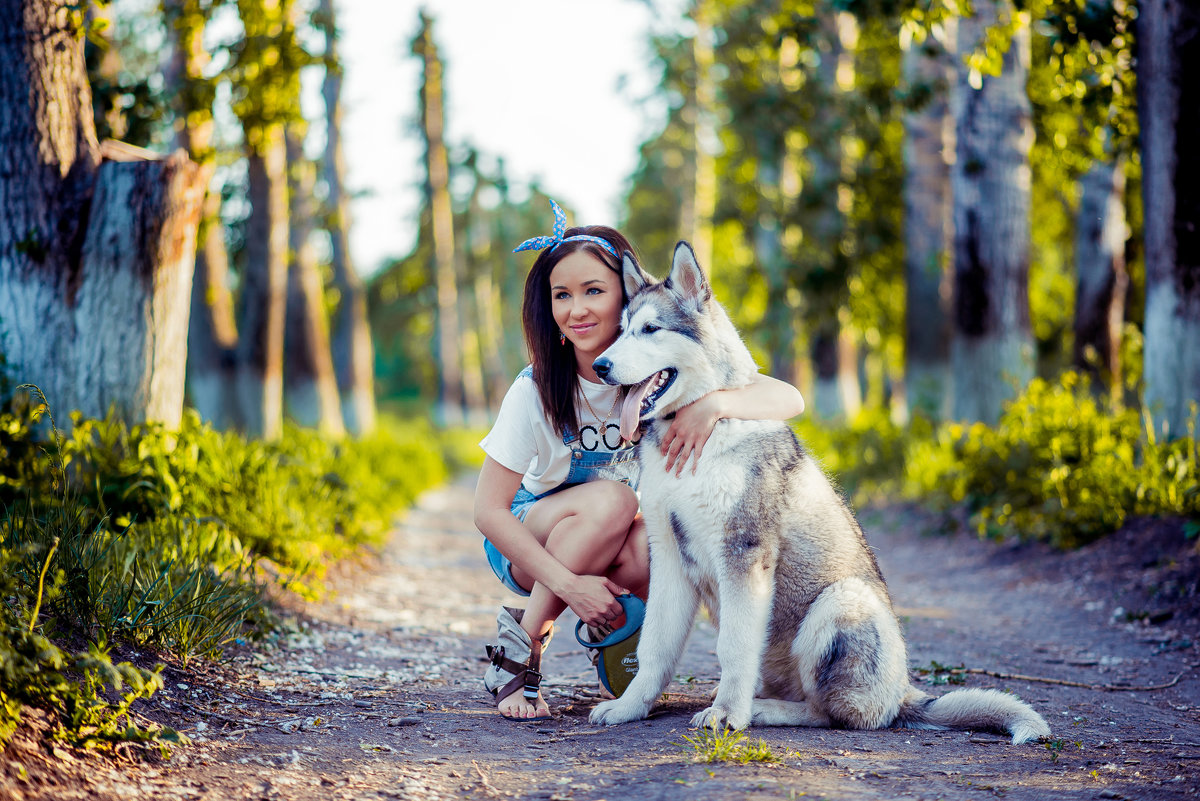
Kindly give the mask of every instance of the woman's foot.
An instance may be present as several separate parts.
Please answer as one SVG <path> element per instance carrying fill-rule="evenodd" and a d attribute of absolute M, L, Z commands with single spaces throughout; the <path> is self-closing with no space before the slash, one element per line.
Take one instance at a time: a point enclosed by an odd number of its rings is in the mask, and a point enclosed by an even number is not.
<path fill-rule="evenodd" d="M 516 720 L 529 720 L 546 718 L 550 717 L 550 710 L 539 690 L 535 703 L 525 698 L 522 690 L 518 689 L 499 701 L 497 705 L 499 712 L 503 717 Z"/>

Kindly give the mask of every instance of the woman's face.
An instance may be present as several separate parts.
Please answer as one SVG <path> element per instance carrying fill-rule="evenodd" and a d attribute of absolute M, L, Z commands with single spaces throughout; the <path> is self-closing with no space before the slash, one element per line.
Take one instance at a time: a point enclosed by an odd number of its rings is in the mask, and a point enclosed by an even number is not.
<path fill-rule="evenodd" d="M 578 362 L 587 366 L 615 341 L 620 332 L 620 317 L 622 309 L 622 290 L 619 276 L 601 261 L 584 250 L 577 250 L 566 256 L 554 267 L 549 276 L 553 317 L 560 330 L 574 345 Z"/>

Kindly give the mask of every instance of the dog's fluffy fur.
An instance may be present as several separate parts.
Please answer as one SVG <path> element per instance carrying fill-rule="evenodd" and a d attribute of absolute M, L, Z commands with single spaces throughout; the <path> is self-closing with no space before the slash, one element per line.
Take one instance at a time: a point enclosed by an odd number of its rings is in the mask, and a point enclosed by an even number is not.
<path fill-rule="evenodd" d="M 624 255 L 623 278 L 630 300 L 623 314 L 623 334 L 594 364 L 604 381 L 631 387 L 621 420 L 625 434 L 641 420 L 644 430 L 639 450 L 642 505 L 650 545 L 651 579 L 646 618 L 638 650 L 639 672 L 622 697 L 597 705 L 590 718 L 595 723 L 614 724 L 645 718 L 672 676 L 701 601 L 718 625 L 717 653 L 722 675 L 712 705 L 692 718 L 695 726 L 744 728 L 751 724 L 872 729 L 885 727 L 986 729 L 1006 731 L 1016 744 L 1050 734 L 1049 726 L 1032 708 L 1014 696 L 994 690 L 962 689 L 934 699 L 910 684 L 905 645 L 884 580 L 854 515 L 784 422 L 721 420 L 705 445 L 695 474 L 668 472 L 659 446 L 672 412 L 714 390 L 746 386 L 757 369 L 723 308 L 717 303 L 689 245 L 676 246 L 669 278 L 660 284 L 648 278 L 628 253 Z"/>

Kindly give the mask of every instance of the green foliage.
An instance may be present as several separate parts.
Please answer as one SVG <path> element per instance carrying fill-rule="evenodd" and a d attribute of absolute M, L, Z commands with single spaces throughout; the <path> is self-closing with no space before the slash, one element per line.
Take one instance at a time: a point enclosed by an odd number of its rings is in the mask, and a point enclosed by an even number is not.
<path fill-rule="evenodd" d="M 455 466 L 469 461 L 465 441 L 478 433 L 438 434 L 426 423 L 383 418 L 379 433 L 362 440 L 330 441 L 310 431 L 290 428 L 280 443 L 249 442 L 236 435 L 214 431 L 189 412 L 177 433 L 152 424 L 129 428 L 111 416 L 103 421 L 74 418 L 70 435 L 60 435 L 37 388 L 38 404 L 15 405 L 0 417 L 0 744 L 17 726 L 22 703 L 57 711 L 58 737 L 87 746 L 118 740 L 177 742 L 174 732 L 139 726 L 129 706 L 162 686 L 157 672 L 109 661 L 106 642 L 113 641 L 171 656 L 185 664 L 194 657 L 215 658 L 235 639 L 257 635 L 274 623 L 263 602 L 268 581 L 314 596 L 326 567 L 366 546 L 380 545 L 395 513 L 411 504 L 417 493 L 446 478 L 446 450 Z M 88 651 L 72 655 L 52 640 L 93 640 Z"/>
<path fill-rule="evenodd" d="M 825 470 L 848 495 L 861 501 L 884 494 L 893 495 L 902 489 L 907 442 L 931 435 L 933 426 L 920 417 L 907 427 L 898 426 L 884 410 L 866 408 L 847 423 L 835 426 L 808 416 L 797 420 L 793 428 L 811 453 L 821 461 Z"/>
<path fill-rule="evenodd" d="M 249 554 L 269 559 L 293 578 L 309 582 L 320 577 L 327 565 L 363 546 L 380 544 L 393 514 L 408 505 L 419 491 L 446 476 L 439 437 L 427 423 L 383 421 L 379 433 L 369 439 L 334 442 L 310 430 L 289 427 L 279 443 L 250 442 L 233 433 L 214 431 L 189 410 L 176 433 L 151 423 L 129 428 L 113 416 L 103 420 L 76 419 L 71 433 L 61 444 L 61 456 L 82 499 L 80 527 L 102 525 L 115 532 L 135 527 L 139 538 L 159 543 L 168 556 L 207 560 L 227 571 Z M 0 470 L 0 503 L 11 503 L 23 492 L 47 493 L 55 478 L 41 460 L 43 446 L 35 440 L 30 422 L 14 416 L 0 417 L 0 453 L 7 456 Z M 187 552 L 172 551 L 175 540 L 193 544 Z"/>
<path fill-rule="evenodd" d="M 1061 548 L 1077 547 L 1119 529 L 1129 515 L 1166 515 L 1200 519 L 1200 456 L 1193 426 L 1186 437 L 1167 442 L 1158 435 L 1151 420 L 1127 409 L 1110 409 L 1093 394 L 1086 380 L 1075 373 L 1064 373 L 1056 384 L 1037 378 L 1010 404 L 995 427 L 949 423 L 936 427 L 920 419 L 900 428 L 879 412 L 865 412 L 847 426 L 832 429 L 804 421 L 796 428 L 825 466 L 860 502 L 880 494 L 920 501 L 948 513 L 964 507 L 979 536 L 1043 540 Z"/>
<path fill-rule="evenodd" d="M 693 751 L 693 761 L 709 763 L 722 762 L 735 762 L 741 764 L 747 764 L 751 762 L 776 763 L 782 761 L 772 751 L 763 739 L 745 742 L 745 732 L 729 729 L 719 732 L 709 728 L 701 728 L 695 736 L 682 735 L 688 745 L 678 744 L 681 748 Z"/>
<path fill-rule="evenodd" d="M 114 664 L 109 657 L 103 634 L 82 653 L 65 652 L 37 629 L 40 596 L 31 596 L 19 579 L 30 558 L 48 567 L 53 551 L 44 559 L 30 546 L 12 548 L 7 541 L 0 549 L 0 740 L 1 749 L 17 729 L 24 705 L 57 711 L 59 715 L 50 736 L 83 747 L 94 747 L 120 741 L 155 742 L 165 748 L 167 744 L 185 741 L 175 730 L 138 723 L 130 709 L 133 701 L 149 697 L 162 686 L 161 666 L 152 671 L 124 662 Z"/>

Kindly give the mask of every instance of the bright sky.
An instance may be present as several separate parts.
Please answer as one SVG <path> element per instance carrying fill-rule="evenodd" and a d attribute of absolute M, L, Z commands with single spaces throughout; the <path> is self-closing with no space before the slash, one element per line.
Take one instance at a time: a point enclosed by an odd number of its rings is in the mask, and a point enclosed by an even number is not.
<path fill-rule="evenodd" d="M 408 48 L 418 28 L 418 11 L 424 6 L 434 18 L 434 35 L 446 68 L 447 142 L 452 146 L 470 143 L 487 158 L 503 157 L 513 185 L 539 180 L 542 190 L 577 212 L 577 224 L 614 224 L 626 182 L 636 165 L 639 145 L 660 126 L 665 112 L 660 100 L 650 97 L 656 78 L 648 34 L 679 26 L 681 0 L 589 0 L 446 0 L 420 3 L 413 0 L 337 0 L 346 72 L 344 138 L 351 190 L 360 196 L 353 202 L 352 254 L 361 273 L 374 273 L 387 259 L 406 255 L 414 246 L 423 170 L 418 121 L 419 64 Z"/>

